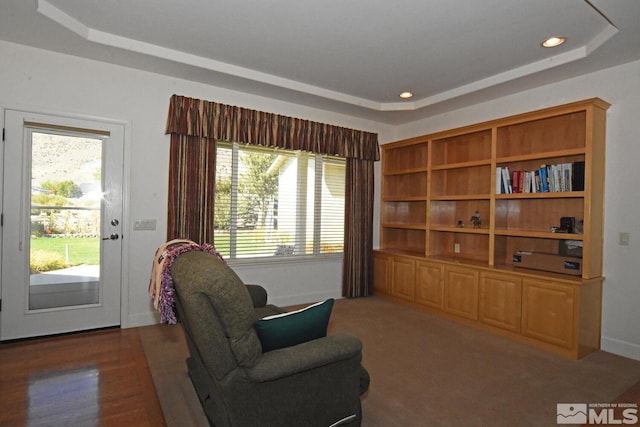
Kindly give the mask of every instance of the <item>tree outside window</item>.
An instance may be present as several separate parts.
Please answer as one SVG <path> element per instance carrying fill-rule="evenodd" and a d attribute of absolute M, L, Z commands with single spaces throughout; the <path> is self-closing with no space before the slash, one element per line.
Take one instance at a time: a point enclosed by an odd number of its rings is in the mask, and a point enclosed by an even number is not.
<path fill-rule="evenodd" d="M 308 255 L 337 252 L 342 252 L 344 219 L 344 159 L 328 159 L 310 153 L 268 149 L 220 143 L 217 150 L 217 161 L 215 213 L 215 247 L 228 258 L 239 258 Z"/>

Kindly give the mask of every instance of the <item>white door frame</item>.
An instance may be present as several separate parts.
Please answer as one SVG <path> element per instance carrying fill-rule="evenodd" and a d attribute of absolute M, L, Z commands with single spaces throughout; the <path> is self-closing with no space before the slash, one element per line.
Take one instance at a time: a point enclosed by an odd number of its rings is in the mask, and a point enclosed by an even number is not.
<path fill-rule="evenodd" d="M 124 240 L 128 227 L 128 191 L 129 169 L 128 164 L 129 158 L 128 153 L 130 134 L 130 124 L 123 121 L 67 114 L 28 111 L 24 109 L 9 110 L 5 109 L 2 119 L 7 120 L 7 111 L 25 115 L 30 121 L 59 124 L 63 126 L 78 127 L 101 130 L 102 129 L 110 131 L 114 138 L 119 138 L 121 142 L 120 172 L 122 177 L 121 182 L 122 191 L 119 202 L 121 204 L 120 233 Z M 118 261 L 120 266 L 120 273 L 117 279 L 120 285 L 119 299 L 117 301 L 119 314 L 116 322 L 113 317 L 106 323 L 115 323 L 126 327 L 126 314 L 128 310 L 128 265 L 127 261 L 129 245 L 122 240 L 120 244 L 121 248 L 121 256 Z M 0 197 L 0 207 L 4 213 L 8 206 L 3 206 L 4 198 L 4 178 L 6 169 L 5 162 L 13 160 L 4 158 L 4 150 L 0 150 Z M 7 135 L 4 131 L 9 124 L 5 122 L 3 130 L 3 144 L 10 139 L 15 143 L 16 135 Z M 8 237 L 6 220 L 4 226 L 0 228 L 0 242 L 4 243 L 4 239 Z M 78 329 L 63 322 L 62 330 L 53 333 L 70 331 Z M 7 293 L 5 288 L 9 285 L 0 281 L 0 299 Z M 18 141 L 21 145 L 25 126 L 21 124 Z M 8 339 L 19 338 L 23 336 L 12 336 L 6 333 L 0 339 Z M 3 313 L 7 308 L 8 301 L 4 297 L 3 302 Z M 0 279 L 5 274 L 0 263 Z M 87 323 L 87 327 L 92 328 L 92 323 Z M 0 323 L 0 330 L 5 329 Z M 0 318 L 5 317 L 0 312 Z"/>

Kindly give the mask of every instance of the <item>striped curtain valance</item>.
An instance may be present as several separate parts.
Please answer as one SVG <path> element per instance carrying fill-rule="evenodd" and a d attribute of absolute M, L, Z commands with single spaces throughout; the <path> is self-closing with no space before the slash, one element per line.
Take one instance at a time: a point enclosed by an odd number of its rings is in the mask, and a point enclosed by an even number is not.
<path fill-rule="evenodd" d="M 377 161 L 380 157 L 377 134 L 363 131 L 265 112 L 177 95 L 173 95 L 170 101 L 166 132 L 221 141 L 231 141 L 268 147 L 305 151 L 348 158 Z"/>

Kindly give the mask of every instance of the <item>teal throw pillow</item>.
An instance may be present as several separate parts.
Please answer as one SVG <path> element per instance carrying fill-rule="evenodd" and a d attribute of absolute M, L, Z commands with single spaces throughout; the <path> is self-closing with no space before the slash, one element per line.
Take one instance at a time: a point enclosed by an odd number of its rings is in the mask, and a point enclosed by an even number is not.
<path fill-rule="evenodd" d="M 328 300 L 314 304 L 302 309 L 286 313 L 265 317 L 259 320 L 255 323 L 255 327 L 262 345 L 263 352 L 266 352 L 277 349 L 295 345 L 326 336 L 327 328 L 333 305 L 335 299 L 328 299 Z"/>

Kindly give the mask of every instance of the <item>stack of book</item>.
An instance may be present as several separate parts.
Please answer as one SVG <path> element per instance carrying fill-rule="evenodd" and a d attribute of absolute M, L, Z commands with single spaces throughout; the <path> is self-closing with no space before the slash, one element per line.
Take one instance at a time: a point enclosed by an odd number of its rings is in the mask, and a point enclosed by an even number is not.
<path fill-rule="evenodd" d="M 578 162 L 553 164 L 542 164 L 537 170 L 512 170 L 507 166 L 496 167 L 496 194 L 555 192 L 584 191 L 584 161 L 576 161 Z"/>

